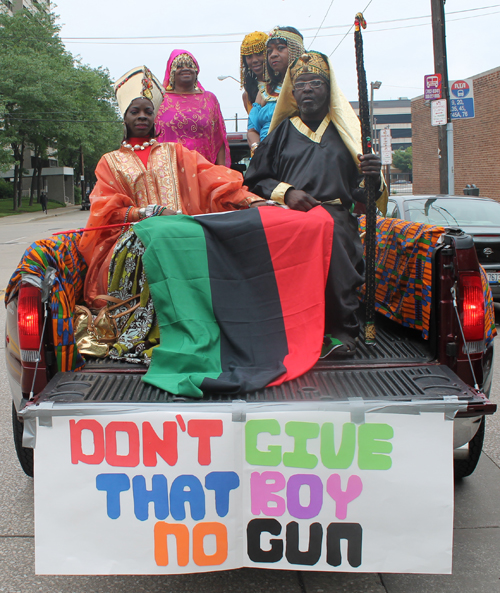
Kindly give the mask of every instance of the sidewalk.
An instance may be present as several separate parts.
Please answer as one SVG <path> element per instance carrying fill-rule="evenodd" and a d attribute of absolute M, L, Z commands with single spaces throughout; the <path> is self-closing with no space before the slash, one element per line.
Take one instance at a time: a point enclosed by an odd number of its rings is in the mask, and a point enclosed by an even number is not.
<path fill-rule="evenodd" d="M 5 223 L 14 224 L 18 224 L 22 223 L 48 219 L 79 211 L 82 207 L 79 205 L 70 205 L 64 207 L 56 208 L 48 210 L 48 214 L 44 214 L 43 211 L 37 212 L 32 212 L 9 215 L 11 216 L 0 217 L 0 225 L 4 225 Z"/>

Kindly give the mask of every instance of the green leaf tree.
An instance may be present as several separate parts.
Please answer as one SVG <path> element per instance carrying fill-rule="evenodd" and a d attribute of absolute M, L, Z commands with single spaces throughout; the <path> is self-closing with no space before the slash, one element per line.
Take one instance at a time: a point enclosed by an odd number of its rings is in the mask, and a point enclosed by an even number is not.
<path fill-rule="evenodd" d="M 14 161 L 14 210 L 20 205 L 24 154 L 26 150 L 34 150 L 31 200 L 36 189 L 39 197 L 41 186 L 41 169 L 49 153 L 57 151 L 61 164 L 74 166 L 75 156 L 87 152 L 89 165 L 95 165 L 96 155 L 116 147 L 120 139 L 120 122 L 112 94 L 112 87 L 108 72 L 103 69 L 93 69 L 80 63 L 66 50 L 59 36 L 59 30 L 54 13 L 37 12 L 33 15 L 26 10 L 12 16 L 0 15 L 0 117 L 0 147 L 10 147 L 10 151 L 0 150 L 0 164 Z"/>
<path fill-rule="evenodd" d="M 412 169 L 412 147 L 407 147 L 409 148 L 395 150 L 393 153 L 392 163 L 394 167 L 405 173 L 411 173 Z"/>

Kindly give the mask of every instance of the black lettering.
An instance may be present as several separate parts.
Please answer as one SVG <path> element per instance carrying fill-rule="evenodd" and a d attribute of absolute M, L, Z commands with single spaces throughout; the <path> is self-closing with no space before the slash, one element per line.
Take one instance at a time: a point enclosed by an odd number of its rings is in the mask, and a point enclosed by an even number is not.
<path fill-rule="evenodd" d="M 288 524 L 286 528 L 286 558 L 290 564 L 303 565 L 307 565 L 311 566 L 316 564 L 319 560 L 321 556 L 323 529 L 321 523 L 314 523 L 309 526 L 309 546 L 307 551 L 303 552 L 299 550 L 299 524 L 295 521 Z"/>
<path fill-rule="evenodd" d="M 340 542 L 344 538 L 348 543 L 348 562 L 353 567 L 359 567 L 361 563 L 362 551 L 362 528 L 360 524 L 356 523 L 331 523 L 327 529 L 327 563 L 335 567 L 340 566 L 342 562 Z"/>
<path fill-rule="evenodd" d="M 270 540 L 271 546 L 271 550 L 261 550 L 261 533 L 266 532 L 276 536 L 280 535 L 282 528 L 280 523 L 275 519 L 253 519 L 247 526 L 247 552 L 249 557 L 253 562 L 270 563 L 275 563 L 282 559 L 284 546 L 282 540 L 274 539 Z"/>

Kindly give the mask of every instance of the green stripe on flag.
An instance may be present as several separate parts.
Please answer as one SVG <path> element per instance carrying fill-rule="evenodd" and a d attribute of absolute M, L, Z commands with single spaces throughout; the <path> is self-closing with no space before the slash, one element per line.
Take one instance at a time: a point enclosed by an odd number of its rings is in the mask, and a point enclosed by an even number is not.
<path fill-rule="evenodd" d="M 134 230 L 146 247 L 146 251 L 143 260 L 160 329 L 160 345 L 154 349 L 151 365 L 143 381 L 174 393 L 201 398 L 203 394 L 199 387 L 205 378 L 217 378 L 222 372 L 220 354 L 220 331 L 213 311 L 206 241 L 202 227 L 191 216 L 152 217 L 134 225 Z"/>

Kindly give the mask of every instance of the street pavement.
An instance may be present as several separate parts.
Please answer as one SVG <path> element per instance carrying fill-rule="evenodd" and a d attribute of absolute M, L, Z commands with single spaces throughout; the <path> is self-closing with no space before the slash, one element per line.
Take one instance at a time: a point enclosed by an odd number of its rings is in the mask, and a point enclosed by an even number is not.
<path fill-rule="evenodd" d="M 197 575 L 171 576 L 35 576 L 34 571 L 33 481 L 24 474 L 18 464 L 11 433 L 11 399 L 4 359 L 4 342 L 5 308 L 0 307 L 0 439 L 0 593 L 160 593 L 216 593 L 275 593 L 500 593 L 500 413 L 488 418 L 484 450 L 477 470 L 472 476 L 455 485 L 455 519 L 452 575 L 426 575 L 325 573 L 245 569 Z M 49 211 L 49 215 L 27 214 L 0 219 L 0 296 L 24 250 L 32 241 L 60 231 L 84 226 L 89 214 L 74 207 Z M 500 342 L 498 337 L 493 388 L 491 399 L 500 405 Z"/>

